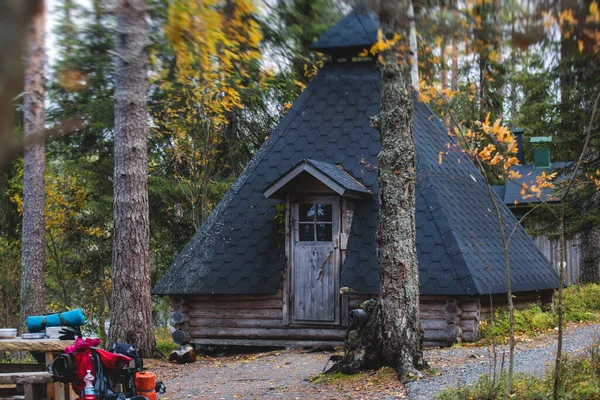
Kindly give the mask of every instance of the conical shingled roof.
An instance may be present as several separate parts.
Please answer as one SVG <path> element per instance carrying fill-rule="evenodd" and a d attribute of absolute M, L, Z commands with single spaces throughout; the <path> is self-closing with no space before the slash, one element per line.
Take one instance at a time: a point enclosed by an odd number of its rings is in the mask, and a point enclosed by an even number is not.
<path fill-rule="evenodd" d="M 153 290 L 156 295 L 203 294 L 274 294 L 279 288 L 286 261 L 275 221 L 277 200 L 265 199 L 261 191 L 300 161 L 306 159 L 340 166 L 369 190 L 374 196 L 356 204 L 340 284 L 353 288 L 359 293 L 377 294 L 379 283 L 376 248 L 378 209 L 377 157 L 380 147 L 378 132 L 371 127 L 369 118 L 379 113 L 380 79 L 374 62 L 326 65 L 313 79 L 213 212 Z M 470 160 L 458 151 L 445 155 L 442 165 L 438 161 L 439 152 L 457 144 L 430 108 L 414 100 L 413 132 L 417 152 L 416 231 L 421 295 L 481 295 L 506 292 L 503 251 L 497 219 L 484 180 Z M 508 234 L 517 227 L 509 248 L 512 273 L 512 287 L 515 292 L 556 288 L 557 274 L 506 206 L 499 204 Z"/>
<path fill-rule="evenodd" d="M 324 33 L 310 48 L 313 50 L 337 56 L 348 56 L 358 54 L 361 50 L 370 48 L 377 40 L 377 34 L 379 27 L 378 18 L 374 12 L 363 5 L 359 5 L 349 14 L 334 26 Z"/>

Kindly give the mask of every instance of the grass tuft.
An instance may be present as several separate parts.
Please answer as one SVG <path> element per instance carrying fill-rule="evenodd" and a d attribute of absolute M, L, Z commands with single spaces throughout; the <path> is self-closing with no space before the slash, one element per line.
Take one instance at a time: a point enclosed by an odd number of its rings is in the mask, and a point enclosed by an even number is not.
<path fill-rule="evenodd" d="M 600 321 L 600 284 L 587 284 L 568 287 L 563 292 L 563 314 L 565 323 L 570 322 L 595 322 Z M 552 331 L 557 327 L 558 319 L 556 310 L 550 311 L 543 311 L 539 306 L 531 304 L 524 310 L 515 310 L 515 333 L 517 337 L 534 338 L 545 332 Z M 495 337 L 498 342 L 507 342 L 509 334 L 509 314 L 507 309 L 501 308 L 494 311 L 494 326 L 487 322 L 481 323 L 479 329 L 481 342 L 488 343 Z"/>
<path fill-rule="evenodd" d="M 171 332 L 170 327 L 159 327 L 154 329 L 154 334 L 156 342 L 156 346 L 157 350 L 167 357 L 172 351 L 179 350 L 180 346 L 172 341 Z"/>
<path fill-rule="evenodd" d="M 584 356 L 572 358 L 565 357 L 561 374 L 560 398 L 565 400 L 600 399 L 600 346 L 596 345 L 587 351 Z M 458 387 L 442 391 L 437 398 L 441 400 L 476 400 L 480 399 L 497 400 L 503 399 L 506 388 L 506 373 L 500 379 L 493 379 L 486 375 L 482 375 L 476 383 L 472 385 Z M 553 372 L 551 368 L 543 379 L 532 375 L 522 374 L 515 374 L 510 398 L 525 400 L 539 400 L 551 398 L 554 384 Z"/>

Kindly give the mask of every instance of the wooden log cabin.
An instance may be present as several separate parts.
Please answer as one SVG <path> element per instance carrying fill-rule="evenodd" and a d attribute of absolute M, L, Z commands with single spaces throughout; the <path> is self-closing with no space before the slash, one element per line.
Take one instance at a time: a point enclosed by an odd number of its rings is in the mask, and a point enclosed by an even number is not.
<path fill-rule="evenodd" d="M 377 158 L 380 148 L 378 131 L 372 127 L 369 119 L 379 113 L 380 79 L 374 60 L 353 57 L 376 41 L 378 22 L 373 13 L 361 5 L 318 39 L 312 49 L 330 55 L 330 61 L 319 71 L 202 226 L 154 288 L 153 294 L 171 297 L 173 326 L 198 344 L 231 345 L 309 346 L 325 342 L 341 345 L 345 337 L 349 311 L 358 307 L 363 300 L 377 296 L 379 281 L 377 260 L 378 196 Z M 428 106 L 417 101 L 414 97 L 413 131 L 417 153 L 416 227 L 421 301 L 420 307 L 426 345 L 443 345 L 476 337 L 480 320 L 490 312 L 490 295 L 498 305 L 505 297 L 506 284 L 503 251 L 498 223 L 484 180 L 470 160 L 460 151 L 447 150 L 457 144 Z M 512 270 L 512 285 L 517 304 L 550 302 L 558 276 L 507 207 L 500 205 L 507 232 L 517 226 L 509 251 Z M 442 164 L 438 161 L 440 152 L 444 152 Z"/>
<path fill-rule="evenodd" d="M 548 174 L 555 172 L 559 174 L 557 180 L 562 180 L 571 176 L 563 172 L 574 164 L 570 162 L 551 162 L 549 143 L 552 137 L 530 137 L 529 142 L 538 144 L 529 150 L 533 154 L 533 163 L 527 163 L 525 155 L 525 131 L 520 128 L 515 128 L 512 133 L 517 138 L 519 164 L 510 168 L 516 173 L 516 177 L 508 181 L 503 185 L 494 186 L 493 188 L 497 196 L 502 200 L 518 219 L 520 219 L 543 201 L 552 204 L 557 204 L 559 200 L 550 189 L 543 189 L 539 196 L 532 196 L 529 191 L 523 191 L 523 187 L 531 187 L 538 184 L 537 180 L 543 173 Z M 524 226 L 535 233 L 533 239 L 536 245 L 554 267 L 558 267 L 560 260 L 560 243 L 557 232 L 551 232 L 556 229 L 548 228 L 555 224 L 534 219 L 530 216 L 524 222 Z M 570 285 L 580 282 L 583 253 L 580 234 L 567 239 L 565 253 L 564 283 Z"/>

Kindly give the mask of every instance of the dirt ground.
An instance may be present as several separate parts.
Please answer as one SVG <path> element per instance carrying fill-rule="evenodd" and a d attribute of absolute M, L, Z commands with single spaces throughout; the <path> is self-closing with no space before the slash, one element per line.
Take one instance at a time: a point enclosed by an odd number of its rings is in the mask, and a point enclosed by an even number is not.
<path fill-rule="evenodd" d="M 489 373 L 492 350 L 490 346 L 465 345 L 442 349 L 426 349 L 424 355 L 434 373 L 424 375 L 423 379 L 411 382 L 404 386 L 398 381 L 394 372 L 389 369 L 384 369 L 351 376 L 336 376 L 323 380 L 319 375 L 327 365 L 332 353 L 311 353 L 301 350 L 287 350 L 208 357 L 199 357 L 195 363 L 184 365 L 171 364 L 165 361 L 148 360 L 145 364 L 167 387 L 167 392 L 159 399 L 205 399 L 216 400 L 227 399 L 358 399 L 381 400 L 401 399 L 430 400 L 446 387 L 475 382 L 481 374 Z M 522 340 L 517 344 L 515 354 L 515 371 L 541 376 L 552 363 L 556 347 L 556 333 L 551 333 L 534 340 Z M 600 324 L 570 324 L 565 333 L 563 347 L 565 352 L 571 355 L 582 354 L 588 347 L 598 342 L 600 335 Z M 507 346 L 499 346 L 497 351 L 500 358 L 507 353 Z"/>
<path fill-rule="evenodd" d="M 209 399 L 213 400 L 230 399 L 397 399 L 405 398 L 405 389 L 390 370 L 384 370 L 347 377 L 333 378 L 325 382 L 312 382 L 310 378 L 316 376 L 323 371 L 332 353 L 309 353 L 299 350 L 283 350 L 251 354 L 215 357 L 199 357 L 196 363 L 184 365 L 170 364 L 165 361 L 149 360 L 145 365 L 151 370 L 167 385 L 167 391 L 160 399 Z"/>

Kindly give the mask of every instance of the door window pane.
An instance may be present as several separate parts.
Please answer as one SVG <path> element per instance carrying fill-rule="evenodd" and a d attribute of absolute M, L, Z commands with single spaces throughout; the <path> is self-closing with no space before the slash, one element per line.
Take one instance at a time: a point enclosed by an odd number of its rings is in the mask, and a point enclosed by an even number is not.
<path fill-rule="evenodd" d="M 305 241 L 331 242 L 333 237 L 333 227 L 332 223 L 333 219 L 333 204 L 298 204 L 298 211 L 299 216 L 298 227 L 298 241 Z"/>
<path fill-rule="evenodd" d="M 302 221 L 310 221 L 310 222 L 314 221 L 315 213 L 315 209 L 316 205 L 306 204 L 301 204 L 299 207 L 299 220 Z"/>
<path fill-rule="evenodd" d="M 332 224 L 317 224 L 317 241 L 332 241 Z"/>
<path fill-rule="evenodd" d="M 332 220 L 332 205 L 330 204 L 318 204 L 317 207 L 317 221 L 322 222 L 331 222 Z"/>
<path fill-rule="evenodd" d="M 310 223 L 306 224 L 307 223 L 300 223 L 299 226 L 299 240 L 302 241 L 314 241 L 314 224 Z"/>

